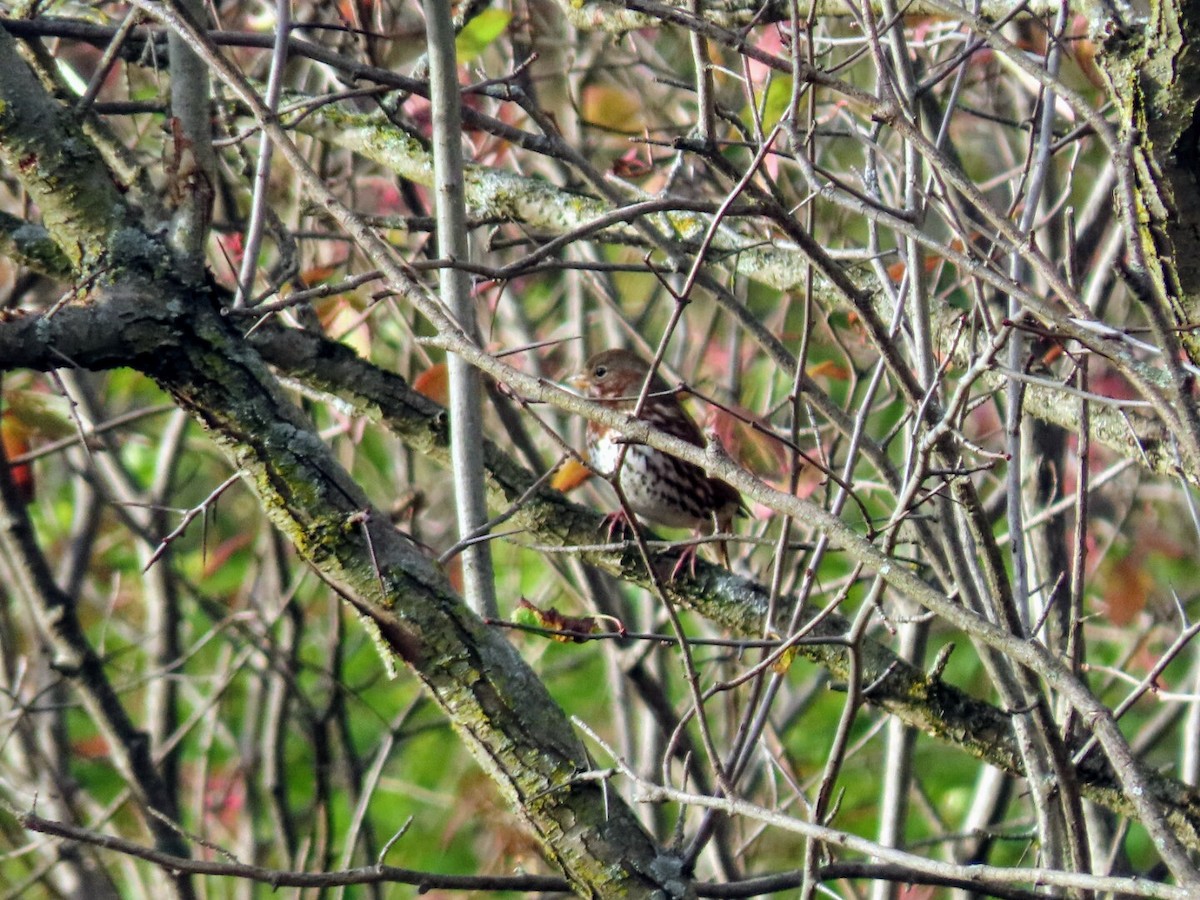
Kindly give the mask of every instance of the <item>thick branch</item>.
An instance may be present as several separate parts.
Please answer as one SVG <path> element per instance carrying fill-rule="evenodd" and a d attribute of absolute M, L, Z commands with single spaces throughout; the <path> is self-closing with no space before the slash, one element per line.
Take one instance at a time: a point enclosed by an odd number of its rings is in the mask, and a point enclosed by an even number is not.
<path fill-rule="evenodd" d="M 86 271 L 97 265 L 105 254 L 108 237 L 121 225 L 124 202 L 100 156 L 86 140 L 65 109 L 49 101 L 34 74 L 18 54 L 16 40 L 0 26 L 0 166 L 17 173 L 37 206 L 51 235 L 71 263 Z"/>
<path fill-rule="evenodd" d="M 254 342 L 264 357 L 294 379 L 350 402 L 359 414 L 384 423 L 413 449 L 442 462 L 449 461 L 446 415 L 441 407 L 411 390 L 401 378 L 363 361 L 348 348 L 301 331 L 268 327 L 257 330 Z M 862 643 L 863 682 L 872 686 L 865 699 L 926 733 L 1006 771 L 1022 774 L 1009 717 L 1001 710 L 907 664 L 881 644 L 869 640 Z M 63 364 L 50 348 L 63 348 L 78 364 L 104 369 L 158 348 L 157 328 L 173 330 L 163 314 L 137 295 L 113 295 L 103 307 L 70 308 L 39 324 L 34 317 L 0 325 L 0 356 L 23 368 L 48 369 Z M 535 477 L 488 441 L 485 448 L 490 506 L 503 511 L 525 498 L 511 521 L 543 544 L 563 547 L 596 545 L 599 517 L 546 487 L 530 493 Z M 760 636 L 768 598 L 767 588 L 699 560 L 695 578 L 681 577 L 669 585 L 672 598 L 738 634 Z M 1171 827 L 1189 846 L 1200 849 L 1200 794 L 1176 780 L 1151 775 L 1154 795 L 1166 807 Z M 828 670 L 838 681 L 850 677 L 846 654 L 835 641 L 849 632 L 849 622 L 837 614 L 828 616 L 809 633 L 830 643 L 799 646 L 798 653 Z M 1092 753 L 1079 774 L 1084 795 L 1115 811 L 1132 816 L 1134 808 L 1101 756 Z M 626 551 L 581 550 L 584 560 L 629 582 L 650 585 L 639 555 L 632 548 Z M 131 344 L 130 335 L 140 335 L 138 346 Z"/>
<path fill-rule="evenodd" d="M 1175 326 L 1193 326 L 1200 321 L 1200 195 L 1195 174 L 1200 156 L 1200 70 L 1195 48 L 1200 36 L 1200 4 L 1187 0 L 1160 3 L 1159 13 L 1129 28 L 1111 28 L 1097 58 L 1118 109 L 1134 175 L 1136 197 L 1120 199 L 1134 206 L 1126 213 L 1135 216 L 1139 227 L 1136 235 L 1155 289 L 1170 301 Z M 1190 329 L 1180 337 L 1193 359 L 1200 358 L 1200 343 Z"/>
<path fill-rule="evenodd" d="M 163 294 L 167 286 L 159 283 L 151 291 L 113 290 L 88 309 L 68 308 L 49 318 L 23 319 L 0 326 L 0 356 L 10 365 L 44 368 L 63 365 L 54 348 L 84 365 L 130 365 L 152 376 L 209 430 L 255 491 L 266 514 L 329 583 L 377 628 L 389 651 L 403 659 L 425 683 L 479 761 L 581 894 L 646 896 L 659 889 L 671 896 L 687 896 L 688 884 L 651 873 L 672 871 L 626 806 L 596 782 L 574 780 L 589 767 L 587 757 L 558 706 L 509 643 L 468 610 L 433 563 L 391 527 L 385 515 L 374 509 L 295 406 L 287 401 L 273 376 L 205 297 Z M 7 355 L 10 337 L 26 346 Z M 41 345 L 42 366 L 30 350 Z M 88 345 L 103 348 L 94 357 Z"/>

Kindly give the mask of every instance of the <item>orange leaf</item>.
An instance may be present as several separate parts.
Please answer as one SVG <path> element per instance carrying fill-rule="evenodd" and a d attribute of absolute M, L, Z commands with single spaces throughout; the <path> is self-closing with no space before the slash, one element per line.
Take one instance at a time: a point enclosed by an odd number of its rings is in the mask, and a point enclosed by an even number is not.
<path fill-rule="evenodd" d="M 1144 555 L 1134 554 L 1126 557 L 1114 565 L 1104 581 L 1105 587 L 1102 606 L 1110 622 L 1119 627 L 1129 625 L 1140 612 L 1145 608 L 1154 580 L 1146 569 Z"/>
<path fill-rule="evenodd" d="M 365 358 L 370 358 L 371 340 L 371 331 L 364 325 L 360 302 L 355 292 L 347 294 L 339 294 L 315 303 L 313 308 L 317 313 L 323 328 L 332 334 L 340 336 L 340 340 Z"/>
<path fill-rule="evenodd" d="M 568 458 L 553 476 L 550 482 L 552 487 L 565 493 L 574 489 L 588 480 L 593 474 L 589 468 L 574 458 Z"/>
<path fill-rule="evenodd" d="M 1105 80 L 1100 67 L 1096 64 L 1097 48 L 1095 43 L 1086 37 L 1081 36 L 1073 43 L 1073 56 L 1082 73 L 1094 87 L 1102 89 L 1105 85 Z"/>
<path fill-rule="evenodd" d="M 1065 352 L 1061 343 L 1055 343 L 1044 353 L 1041 359 L 1042 364 L 1048 366 L 1059 359 Z"/>
<path fill-rule="evenodd" d="M 448 404 L 449 395 L 448 380 L 448 370 L 445 363 L 437 363 L 419 374 L 413 381 L 414 390 L 432 400 L 444 406 Z"/>
<path fill-rule="evenodd" d="M 538 627 L 553 631 L 575 632 L 578 636 L 564 635 L 552 635 L 552 639 L 559 642 L 584 642 L 586 635 L 602 631 L 596 617 L 574 617 L 563 614 L 553 607 L 542 609 L 522 597 L 518 605 L 518 620 L 530 620 Z"/>
<path fill-rule="evenodd" d="M 93 735 L 88 737 L 75 740 L 72 745 L 73 752 L 82 759 L 102 759 L 108 757 L 111 752 L 107 739 L 101 735 Z"/>
<path fill-rule="evenodd" d="M 928 253 L 923 257 L 922 270 L 927 274 L 933 274 L 946 258 L 938 253 Z M 890 265 L 886 270 L 888 275 L 891 280 L 898 283 L 902 280 L 907 270 L 905 261 L 901 260 Z M 955 238 L 948 243 L 948 248 L 959 253 L 963 253 L 964 247 L 962 240 Z"/>
<path fill-rule="evenodd" d="M 328 281 L 338 269 L 338 265 L 331 265 L 329 266 L 315 266 L 300 273 L 299 278 L 307 289 Z"/>
<path fill-rule="evenodd" d="M 826 360 L 808 367 L 807 374 L 811 377 L 828 377 L 838 381 L 847 381 L 850 377 L 850 372 L 847 367 L 831 360 Z"/>
<path fill-rule="evenodd" d="M 463 592 L 463 587 L 464 583 L 462 570 L 461 555 L 456 555 L 447 562 L 445 566 L 445 572 L 450 583 L 454 590 L 460 594 Z"/>

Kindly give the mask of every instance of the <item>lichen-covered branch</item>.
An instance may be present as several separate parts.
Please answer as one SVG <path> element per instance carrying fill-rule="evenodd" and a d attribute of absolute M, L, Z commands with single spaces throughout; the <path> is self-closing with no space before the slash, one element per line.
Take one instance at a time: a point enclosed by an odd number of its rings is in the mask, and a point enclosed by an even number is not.
<path fill-rule="evenodd" d="M 350 403 L 358 414 L 383 423 L 413 448 L 434 460 L 448 462 L 447 426 L 444 409 L 413 391 L 402 378 L 365 362 L 345 346 L 297 330 L 268 327 L 255 332 L 254 347 L 291 379 Z M 880 643 L 866 639 L 859 648 L 863 682 L 872 685 L 867 701 L 932 736 L 1016 775 L 1022 772 L 1009 717 L 1003 711 L 909 665 Z M 12 353 L 15 364 L 36 369 L 58 364 L 49 346 L 69 348 L 88 367 L 104 368 L 137 353 L 124 336 L 131 332 L 148 337 L 159 327 L 171 335 L 176 331 L 138 296 L 111 295 L 100 309 L 66 309 L 41 327 L 32 319 L 0 325 L 0 359 Z M 504 511 L 523 498 L 512 519 L 538 543 L 562 547 L 596 545 L 600 518 L 547 487 L 530 492 L 536 478 L 488 441 L 484 448 L 491 508 Z M 680 577 L 668 586 L 673 599 L 742 636 L 760 636 L 768 594 L 766 587 L 699 560 L 695 577 Z M 838 681 L 849 677 L 849 659 L 840 641 L 850 632 L 850 622 L 836 613 L 824 617 L 808 634 L 814 640 L 797 647 L 797 654 L 827 669 Z M 1166 806 L 1171 826 L 1186 844 L 1200 850 L 1200 793 L 1172 778 L 1152 778 L 1157 799 Z M 1084 795 L 1116 811 L 1132 815 L 1130 803 L 1101 757 L 1091 755 L 1079 775 Z M 649 579 L 635 550 L 588 550 L 579 553 L 591 564 L 632 583 L 649 586 Z M 162 362 L 163 369 L 176 369 L 173 353 Z M 84 340 L 95 342 L 96 356 L 87 355 Z M 295 532 L 295 516 L 285 514 L 284 523 Z M 343 503 L 346 517 L 354 514 L 355 507 Z M 375 583 L 368 570 L 368 588 Z"/>
<path fill-rule="evenodd" d="M 40 209 L 44 223 L 60 249 L 75 267 L 87 273 L 102 262 L 110 239 L 118 233 L 124 218 L 125 204 L 101 158 L 72 120 L 69 112 L 57 104 L 47 101 L 43 88 L 18 53 L 16 41 L 0 27 L 0 165 L 17 175 Z"/>
<path fill-rule="evenodd" d="M 1200 38 L 1200 5 L 1190 0 L 1173 0 L 1152 5 L 1157 13 L 1144 21 L 1110 22 L 1096 60 L 1107 80 L 1134 178 L 1134 197 L 1118 197 L 1138 225 L 1137 240 L 1155 290 L 1170 303 L 1175 326 L 1182 329 L 1180 339 L 1194 360 L 1200 358 L 1200 347 L 1193 327 L 1200 321 L 1200 187 L 1195 176 L 1200 158 L 1200 58 L 1195 49 Z"/>
<path fill-rule="evenodd" d="M 622 803 L 597 781 L 577 779 L 590 762 L 559 707 L 505 638 L 468 611 L 437 567 L 372 507 L 298 409 L 288 400 L 257 354 L 218 312 L 210 295 L 187 288 L 169 276 L 171 260 L 163 245 L 137 228 L 89 143 L 41 88 L 17 54 L 11 37 L 0 31 L 0 145 L 5 158 L 28 163 L 14 168 L 45 208 L 47 229 L 78 269 L 102 261 L 121 281 L 98 289 L 88 305 L 0 324 L 22 346 L 0 354 L 5 370 L 29 365 L 34 345 L 53 352 L 44 369 L 86 360 L 88 367 L 128 366 L 149 374 L 209 431 L 255 491 L 266 514 L 324 579 L 376 627 L 385 647 L 420 676 L 476 757 L 582 895 L 689 896 L 691 890 Z M 61 133 L 37 130 L 37 121 L 61 129 Z"/>

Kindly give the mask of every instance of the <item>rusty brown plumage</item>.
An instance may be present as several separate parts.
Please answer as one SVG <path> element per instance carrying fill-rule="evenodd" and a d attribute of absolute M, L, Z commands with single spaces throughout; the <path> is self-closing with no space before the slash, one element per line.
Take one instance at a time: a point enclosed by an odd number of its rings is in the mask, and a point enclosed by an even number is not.
<path fill-rule="evenodd" d="M 625 442 L 612 428 L 590 421 L 587 427 L 587 447 L 590 465 L 602 475 L 612 476 L 623 446 L 626 450 L 620 469 L 619 484 L 629 506 L 639 518 L 654 524 L 708 531 L 728 531 L 733 519 L 742 506 L 739 492 L 724 482 L 711 477 L 698 467 L 643 444 Z M 632 352 L 617 349 L 595 354 L 571 383 L 587 397 L 621 411 L 632 413 L 650 369 L 645 361 Z M 651 379 L 650 391 L 638 418 L 699 448 L 705 446 L 701 431 L 668 385 L 657 374 Z"/>

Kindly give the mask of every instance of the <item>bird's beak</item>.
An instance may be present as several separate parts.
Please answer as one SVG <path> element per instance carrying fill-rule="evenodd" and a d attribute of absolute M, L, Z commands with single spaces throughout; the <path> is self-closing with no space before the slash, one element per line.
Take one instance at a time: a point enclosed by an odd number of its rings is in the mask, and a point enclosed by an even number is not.
<path fill-rule="evenodd" d="M 564 379 L 563 384 L 572 392 L 582 396 L 585 386 L 585 375 L 581 372 L 577 372 Z"/>

